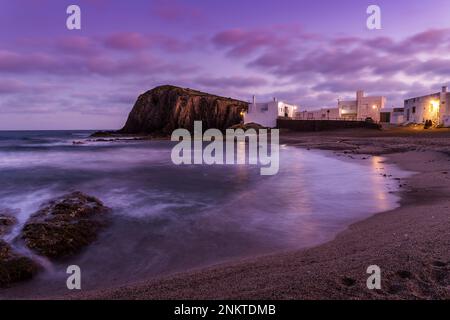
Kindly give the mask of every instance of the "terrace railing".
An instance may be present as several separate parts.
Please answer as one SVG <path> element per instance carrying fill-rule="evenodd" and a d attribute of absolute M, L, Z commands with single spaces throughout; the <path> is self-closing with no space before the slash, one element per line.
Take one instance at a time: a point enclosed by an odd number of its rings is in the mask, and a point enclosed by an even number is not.
<path fill-rule="evenodd" d="M 297 115 L 293 117 L 283 117 L 279 116 L 278 119 L 283 120 L 300 120 L 319 121 L 327 121 L 325 120 L 334 121 L 366 121 L 366 118 L 344 118 L 328 117 L 322 118 L 324 117 L 313 117 L 315 116 L 309 117 L 305 117 Z M 376 122 L 375 119 L 374 122 Z"/>

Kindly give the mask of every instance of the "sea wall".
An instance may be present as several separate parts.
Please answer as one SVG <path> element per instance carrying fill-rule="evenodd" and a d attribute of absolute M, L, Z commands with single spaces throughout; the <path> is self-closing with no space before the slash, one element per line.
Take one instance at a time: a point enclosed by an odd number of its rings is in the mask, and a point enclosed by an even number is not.
<path fill-rule="evenodd" d="M 302 131 L 306 132 L 313 131 L 324 131 L 344 129 L 360 128 L 375 129 L 381 129 L 379 124 L 363 121 L 356 121 L 334 120 L 299 120 L 277 119 L 277 128 L 282 129 L 288 129 L 294 131 Z"/>

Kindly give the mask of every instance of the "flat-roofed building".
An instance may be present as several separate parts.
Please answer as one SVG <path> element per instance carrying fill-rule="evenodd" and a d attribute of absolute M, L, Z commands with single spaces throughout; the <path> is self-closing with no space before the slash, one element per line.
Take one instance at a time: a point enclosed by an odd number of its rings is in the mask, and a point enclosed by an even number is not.
<path fill-rule="evenodd" d="M 277 118 L 288 118 L 293 119 L 299 107 L 297 105 L 285 103 L 274 98 L 273 101 L 262 103 L 257 103 L 254 95 L 253 101 L 248 108 L 248 112 L 244 113 L 244 123 L 256 123 L 269 128 L 275 128 L 277 123 Z"/>
<path fill-rule="evenodd" d="M 448 105 L 450 102 L 450 94 L 446 86 L 443 86 L 441 92 L 434 93 L 427 95 L 406 99 L 404 102 L 404 111 L 405 123 L 412 123 L 421 124 L 427 121 L 431 121 L 434 126 L 442 125 L 443 126 L 450 126 L 450 109 Z"/>
<path fill-rule="evenodd" d="M 380 122 L 383 123 L 396 125 L 400 125 L 404 123 L 404 108 L 385 108 L 381 110 L 380 115 Z"/>
<path fill-rule="evenodd" d="M 365 120 L 368 118 L 370 118 L 377 122 L 381 121 L 380 120 L 380 112 L 385 106 L 386 102 L 386 98 L 382 96 L 365 96 L 364 91 L 360 90 L 356 92 L 356 100 L 338 100 L 338 106 L 340 114 L 340 118 L 346 120 Z"/>

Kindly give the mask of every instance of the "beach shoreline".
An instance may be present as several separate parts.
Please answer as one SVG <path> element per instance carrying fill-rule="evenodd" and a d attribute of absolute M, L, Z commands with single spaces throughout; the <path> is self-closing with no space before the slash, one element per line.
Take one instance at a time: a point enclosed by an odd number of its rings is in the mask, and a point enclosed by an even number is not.
<path fill-rule="evenodd" d="M 399 208 L 377 214 L 351 225 L 332 240 L 319 246 L 291 252 L 285 252 L 237 261 L 148 280 L 115 288 L 72 294 L 63 298 L 84 299 L 305 299 L 450 299 L 450 209 L 450 182 L 449 132 L 440 131 L 438 139 L 434 133 L 389 135 L 372 131 L 358 132 L 347 131 L 343 133 L 332 133 L 306 134 L 290 133 L 282 135 L 280 142 L 305 148 L 331 150 L 351 158 L 353 154 L 383 155 L 387 160 L 405 170 L 417 173 L 401 182 L 401 204 Z M 378 265 L 381 269 L 382 290 L 369 290 L 366 285 L 369 265 Z M 440 139 L 449 140 L 438 148 L 430 140 Z"/>

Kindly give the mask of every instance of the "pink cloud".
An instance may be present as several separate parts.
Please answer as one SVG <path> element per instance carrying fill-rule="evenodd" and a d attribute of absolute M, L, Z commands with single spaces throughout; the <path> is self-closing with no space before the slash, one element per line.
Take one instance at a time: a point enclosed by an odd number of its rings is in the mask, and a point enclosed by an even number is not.
<path fill-rule="evenodd" d="M 166 52 L 175 53 L 185 52 L 191 50 L 192 46 L 187 42 L 179 40 L 179 39 L 161 34 L 144 34 L 132 32 L 126 33 L 119 33 L 108 36 L 103 42 L 106 48 L 124 51 L 133 52 L 143 51 L 145 49 L 159 49 Z"/>
<path fill-rule="evenodd" d="M 0 93 L 3 94 L 46 94 L 56 90 L 60 90 L 64 86 L 57 84 L 45 83 L 41 83 L 37 84 L 28 82 L 21 81 L 14 79 L 0 79 Z"/>
<path fill-rule="evenodd" d="M 37 71 L 42 70 L 46 71 L 55 70 L 59 67 L 63 67 L 61 63 L 56 59 L 50 55 L 45 53 L 36 53 L 28 54 L 18 53 L 10 51 L 4 50 L 0 50 L 0 71 L 7 72 L 18 72 Z"/>
<path fill-rule="evenodd" d="M 406 40 L 406 42 L 413 43 L 418 43 L 435 45 L 443 41 L 448 41 L 450 37 L 449 35 L 450 29 L 431 29 L 417 34 L 413 36 Z"/>
<path fill-rule="evenodd" d="M 267 84 L 267 80 L 261 77 L 251 77 L 233 76 L 231 77 L 200 77 L 194 80 L 195 82 L 203 86 L 209 87 L 222 88 L 241 88 L 258 87 Z"/>
<path fill-rule="evenodd" d="M 0 79 L 0 93 L 2 94 L 17 93 L 22 91 L 25 87 L 23 83 L 19 81 L 12 79 Z"/>
<path fill-rule="evenodd" d="M 231 29 L 220 32 L 216 34 L 212 37 L 212 43 L 218 48 L 228 50 L 227 54 L 232 57 L 244 57 L 265 50 L 276 50 L 285 52 L 302 46 L 304 42 L 312 42 L 320 40 L 320 36 L 303 31 L 302 28 L 296 25 L 278 25 L 274 26 L 248 30 L 240 29 Z"/>
<path fill-rule="evenodd" d="M 272 32 L 264 30 L 259 30 L 245 31 L 241 29 L 230 29 L 216 34 L 212 39 L 213 43 L 220 48 L 227 48 L 229 56 L 240 57 L 245 56 L 253 53 L 259 49 L 267 47 L 284 46 L 288 44 L 289 42 L 288 38 L 280 35 L 273 34 Z"/>
<path fill-rule="evenodd" d="M 188 64 L 169 63 L 148 53 L 134 53 L 124 57 L 104 53 L 95 55 L 77 56 L 40 53 L 26 54 L 2 50 L 0 53 L 0 72 L 16 74 L 22 74 L 43 73 L 51 75 L 55 75 L 80 76 L 88 74 L 96 74 L 104 76 L 120 76 L 130 74 L 144 75 L 148 73 L 174 74 L 194 70 L 195 66 Z"/>
<path fill-rule="evenodd" d="M 66 54 L 71 54 L 90 55 L 94 54 L 98 52 L 97 43 L 91 39 L 87 37 L 79 36 L 71 36 L 67 37 L 61 38 L 56 41 L 56 47 Z"/>
<path fill-rule="evenodd" d="M 182 4 L 175 0 L 154 0 L 152 3 L 152 10 L 154 14 L 162 20 L 170 22 L 178 22 L 185 20 L 190 21 L 194 21 L 204 17 L 200 9 L 191 5 L 189 6 Z"/>
<path fill-rule="evenodd" d="M 449 75 L 448 61 L 437 61 L 433 59 L 424 62 L 420 54 L 425 53 L 440 52 L 444 54 L 448 51 L 450 39 L 450 30 L 444 30 L 430 30 L 414 35 L 403 40 L 397 40 L 387 37 L 379 37 L 367 40 L 356 37 L 340 37 L 311 43 L 306 50 L 295 50 L 292 45 L 282 46 L 263 46 L 259 55 L 247 63 L 249 67 L 257 68 L 263 72 L 268 72 L 277 76 L 300 78 L 307 76 L 312 82 L 314 75 L 323 76 L 351 75 L 352 77 L 365 76 L 391 76 L 402 72 L 413 75 L 435 74 L 444 76 Z M 241 33 L 228 32 L 215 39 L 224 45 L 230 45 L 234 42 L 238 43 L 244 38 Z"/>
<path fill-rule="evenodd" d="M 128 32 L 126 33 L 120 33 L 114 34 L 106 38 L 105 42 L 105 46 L 109 48 L 120 50 L 140 50 L 146 48 L 150 43 L 148 38 L 139 33 Z"/>

